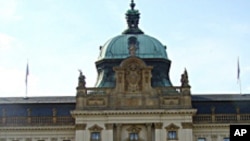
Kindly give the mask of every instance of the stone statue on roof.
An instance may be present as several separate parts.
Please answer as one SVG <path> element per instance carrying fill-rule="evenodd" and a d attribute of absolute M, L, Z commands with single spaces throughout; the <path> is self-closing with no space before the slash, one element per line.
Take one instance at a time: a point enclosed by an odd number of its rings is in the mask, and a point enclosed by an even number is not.
<path fill-rule="evenodd" d="M 80 69 L 78 70 L 80 74 L 78 78 L 78 87 L 81 88 L 86 88 L 85 84 L 86 85 L 85 77 L 86 79 L 85 75 L 83 75 L 82 71 Z"/>
<path fill-rule="evenodd" d="M 189 83 L 188 74 L 186 68 L 185 68 L 184 72 L 181 76 L 181 86 L 184 87 L 190 87 Z"/>

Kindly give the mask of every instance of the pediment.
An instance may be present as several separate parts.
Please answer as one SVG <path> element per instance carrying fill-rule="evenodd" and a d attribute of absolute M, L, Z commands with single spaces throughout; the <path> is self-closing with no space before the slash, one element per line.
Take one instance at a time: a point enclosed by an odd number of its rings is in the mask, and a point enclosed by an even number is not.
<path fill-rule="evenodd" d="M 172 123 L 165 127 L 166 130 L 176 130 L 180 128 L 180 127 Z"/>
<path fill-rule="evenodd" d="M 96 124 L 88 128 L 90 131 L 100 131 L 104 129 Z"/>
<path fill-rule="evenodd" d="M 137 127 L 133 125 L 134 126 L 129 127 L 127 130 L 128 132 L 133 133 L 139 133 L 141 130 L 141 128 Z"/>

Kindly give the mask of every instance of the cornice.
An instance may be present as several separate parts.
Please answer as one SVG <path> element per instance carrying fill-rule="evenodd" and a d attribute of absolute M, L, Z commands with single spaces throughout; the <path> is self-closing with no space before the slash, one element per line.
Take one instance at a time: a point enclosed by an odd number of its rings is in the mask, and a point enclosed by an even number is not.
<path fill-rule="evenodd" d="M 208 124 L 193 124 L 193 129 L 198 129 L 203 128 L 201 129 L 208 128 L 229 128 L 230 126 L 231 125 L 227 123 L 223 124 L 214 124 L 210 123 Z"/>
<path fill-rule="evenodd" d="M 81 110 L 77 110 L 71 111 L 71 115 L 74 117 L 90 115 L 106 115 L 104 116 L 111 115 L 150 115 L 154 114 L 167 115 L 191 115 L 191 116 L 195 114 L 197 110 L 195 109 L 182 109 L 168 110 L 157 109 L 153 110 L 99 110 L 93 111 Z"/>
<path fill-rule="evenodd" d="M 37 126 L 26 126 L 22 127 L 18 126 L 17 128 L 17 126 L 9 127 L 0 127 L 0 131 L 6 131 L 10 130 L 14 131 L 12 130 L 19 131 L 31 131 L 29 130 L 36 131 L 42 131 L 47 130 L 45 131 L 52 130 L 75 130 L 75 126 L 73 125 L 71 126 L 41 126 L 43 127 L 39 126 L 41 127 Z"/>

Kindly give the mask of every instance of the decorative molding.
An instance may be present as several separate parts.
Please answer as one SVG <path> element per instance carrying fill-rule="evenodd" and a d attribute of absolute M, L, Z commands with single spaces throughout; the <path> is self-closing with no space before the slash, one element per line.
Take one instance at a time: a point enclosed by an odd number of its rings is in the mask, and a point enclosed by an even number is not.
<path fill-rule="evenodd" d="M 162 129 L 163 123 L 154 123 L 155 129 Z"/>
<path fill-rule="evenodd" d="M 178 97 L 173 97 L 175 98 L 163 98 L 162 100 L 162 104 L 165 105 L 179 105 L 180 104 L 179 100 L 180 101 Z"/>
<path fill-rule="evenodd" d="M 17 127 L 2 127 L 1 126 L 0 131 L 11 131 L 9 130 L 16 131 L 51 131 L 49 130 L 53 131 L 58 130 L 56 131 L 61 130 L 75 130 L 75 126 L 73 125 L 71 126 L 33 126 Z"/>
<path fill-rule="evenodd" d="M 98 98 L 92 97 L 88 99 L 87 100 L 87 106 L 105 106 L 106 104 L 105 99 L 103 98 Z"/>
<path fill-rule="evenodd" d="M 88 124 L 76 124 L 75 127 L 76 130 L 85 130 L 86 129 L 86 125 Z"/>
<path fill-rule="evenodd" d="M 211 137 L 213 140 L 217 138 L 219 136 L 214 134 L 212 135 L 211 136 Z"/>
<path fill-rule="evenodd" d="M 131 127 L 127 128 L 127 131 L 130 133 L 139 133 L 141 130 L 141 128 L 137 127 L 135 126 L 137 125 L 132 125 Z"/>
<path fill-rule="evenodd" d="M 111 123 L 106 123 L 105 126 L 106 130 L 113 130 L 114 125 Z"/>
<path fill-rule="evenodd" d="M 195 114 L 197 110 L 198 109 L 182 109 L 180 110 L 146 110 L 139 110 L 135 111 L 127 110 L 110 110 L 99 112 L 101 111 L 90 111 L 92 112 L 86 111 L 76 110 L 71 112 L 71 113 L 73 117 L 89 115 L 106 115 L 104 116 L 111 115 L 146 115 L 159 114 L 163 115 L 164 114 L 169 115 L 167 114 L 176 115 L 190 115 L 190 116 Z"/>
<path fill-rule="evenodd" d="M 169 125 L 164 128 L 169 131 L 170 130 L 178 130 L 180 127 L 172 123 L 170 124 Z"/>
<path fill-rule="evenodd" d="M 183 129 L 192 129 L 193 127 L 193 123 L 191 122 L 182 122 L 181 124 Z"/>
<path fill-rule="evenodd" d="M 88 128 L 91 132 L 95 131 L 100 132 L 102 130 L 104 129 L 96 124 Z"/>
<path fill-rule="evenodd" d="M 207 124 L 193 124 L 193 129 L 198 129 L 203 128 L 201 129 L 206 128 L 228 128 L 229 130 L 230 124 L 229 123 L 221 124 L 213 124 L 209 123 Z"/>

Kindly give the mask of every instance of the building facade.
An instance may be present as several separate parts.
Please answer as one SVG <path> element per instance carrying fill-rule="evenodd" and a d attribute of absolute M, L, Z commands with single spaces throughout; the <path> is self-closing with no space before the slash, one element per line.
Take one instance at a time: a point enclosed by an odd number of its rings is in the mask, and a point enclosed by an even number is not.
<path fill-rule="evenodd" d="M 76 89 L 76 96 L 62 97 L 36 97 L 20 98 L 16 97 L 10 98 L 0 98 L 0 141 L 229 141 L 229 126 L 232 124 L 250 124 L 250 109 L 248 108 L 250 101 L 250 96 L 246 95 L 192 95 L 186 69 L 180 76 L 180 86 L 173 86 L 169 77 L 169 71 L 171 63 L 167 55 L 166 46 L 162 45 L 160 41 L 144 33 L 138 26 L 140 15 L 139 11 L 135 9 L 135 3 L 131 0 L 130 8 L 126 13 L 126 17 L 128 28 L 120 35 L 113 38 L 100 47 L 100 54 L 96 62 L 96 66 L 98 74 L 96 85 L 92 88 L 85 87 L 85 77 L 80 70 L 78 81 L 78 85 Z"/>

